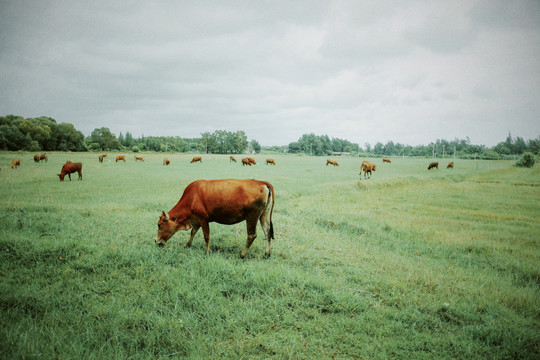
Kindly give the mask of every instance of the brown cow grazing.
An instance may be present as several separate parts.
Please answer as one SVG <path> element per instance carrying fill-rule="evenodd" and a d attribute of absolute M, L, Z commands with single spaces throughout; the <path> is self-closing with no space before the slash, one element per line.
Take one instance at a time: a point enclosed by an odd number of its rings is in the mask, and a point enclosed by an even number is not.
<path fill-rule="evenodd" d="M 170 160 L 168 158 L 164 158 L 163 162 L 163 166 L 164 165 L 168 166 L 170 164 Z"/>
<path fill-rule="evenodd" d="M 60 177 L 60 181 L 63 181 L 66 174 L 67 174 L 71 182 L 71 178 L 70 174 L 73 173 L 78 172 L 78 180 L 82 180 L 82 164 L 80 163 L 73 163 L 69 161 L 67 161 L 63 166 L 60 174 L 56 174 Z"/>
<path fill-rule="evenodd" d="M 144 162 L 144 160 L 142 156 L 135 155 L 135 157 L 134 155 L 135 161 L 140 161 Z"/>
<path fill-rule="evenodd" d="M 188 247 L 192 245 L 195 234 L 202 226 L 206 248 L 206 253 L 209 253 L 210 230 L 209 223 L 216 222 L 220 224 L 229 225 L 239 223 L 245 220 L 247 225 L 247 239 L 245 247 L 239 257 L 244 258 L 248 250 L 256 237 L 256 231 L 257 221 L 259 221 L 264 232 L 266 243 L 265 257 L 270 257 L 270 242 L 274 237 L 272 218 L 275 197 L 273 186 L 268 182 L 251 179 L 242 180 L 238 179 L 226 179 L 224 180 L 198 180 L 193 182 L 186 187 L 180 200 L 167 214 L 163 210 L 159 219 L 156 243 L 162 247 L 178 230 L 186 230 L 191 229 L 191 235 L 187 245 Z"/>
<path fill-rule="evenodd" d="M 256 165 L 256 162 L 254 158 L 249 157 L 247 158 L 252 165 Z"/>
<path fill-rule="evenodd" d="M 329 164 L 334 165 L 334 167 L 337 166 L 339 166 L 338 162 L 334 160 L 328 159 L 327 160 L 326 167 Z"/>
<path fill-rule="evenodd" d="M 275 160 L 271 158 L 267 159 L 266 160 L 266 165 L 270 164 L 275 165 L 276 165 Z"/>
<path fill-rule="evenodd" d="M 447 166 L 447 170 L 448 168 L 452 168 L 453 170 L 454 166 L 454 163 L 453 162 L 449 162 Z"/>
<path fill-rule="evenodd" d="M 372 174 L 376 169 L 376 165 L 368 161 L 363 161 L 361 165 L 361 170 L 359 174 L 360 176 L 363 172 L 365 179 L 370 178 Z M 369 177 L 368 175 L 369 173 Z"/>
<path fill-rule="evenodd" d="M 389 158 L 384 158 L 382 159 L 383 163 L 387 162 L 385 163 L 391 163 L 391 162 Z"/>
<path fill-rule="evenodd" d="M 103 163 L 104 156 L 105 157 L 107 156 L 107 154 L 101 154 L 99 157 L 99 162 L 102 163 Z"/>
<path fill-rule="evenodd" d="M 20 159 L 13 159 L 11 164 L 11 168 L 13 169 L 19 167 L 20 165 Z"/>
<path fill-rule="evenodd" d="M 438 170 L 438 167 L 439 163 L 437 162 L 431 162 L 428 167 L 428 171 L 429 170 L 433 168 L 437 168 Z"/>
<path fill-rule="evenodd" d="M 126 159 L 125 161 L 125 157 L 124 155 L 120 155 L 116 157 L 116 162 L 120 161 L 124 161 L 125 163 Z"/>
<path fill-rule="evenodd" d="M 198 156 L 195 157 L 194 156 L 190 163 L 199 162 L 202 164 L 202 157 Z"/>
<path fill-rule="evenodd" d="M 230 156 L 230 162 L 235 162 L 236 164 L 237 161 L 235 157 L 234 156 Z"/>
<path fill-rule="evenodd" d="M 34 162 L 37 163 L 40 161 L 40 156 L 39 154 L 35 154 L 33 158 L 34 158 Z"/>
<path fill-rule="evenodd" d="M 242 165 L 245 166 L 247 165 L 250 166 L 252 165 L 248 158 L 242 158 Z"/>
<path fill-rule="evenodd" d="M 39 155 L 40 159 L 40 161 L 43 160 L 45 160 L 45 162 L 48 162 L 48 159 L 46 154 L 44 153 L 43 153 Z"/>

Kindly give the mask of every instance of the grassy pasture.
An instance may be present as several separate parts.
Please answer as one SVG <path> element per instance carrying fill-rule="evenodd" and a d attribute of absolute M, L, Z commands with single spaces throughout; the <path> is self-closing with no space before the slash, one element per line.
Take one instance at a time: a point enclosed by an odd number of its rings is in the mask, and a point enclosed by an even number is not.
<path fill-rule="evenodd" d="M 447 171 L 445 159 L 438 170 L 427 170 L 428 159 L 392 158 L 392 165 L 372 158 L 378 169 L 368 181 L 358 176 L 361 158 L 337 158 L 340 167 L 325 166 L 326 158 L 302 156 L 274 156 L 277 166 L 264 165 L 265 155 L 256 156 L 257 165 L 248 167 L 229 162 L 228 156 L 203 156 L 203 164 L 190 164 L 191 155 L 167 155 L 172 164 L 165 168 L 162 154 L 143 154 L 145 163 L 136 162 L 130 153 L 125 162 L 115 163 L 113 152 L 99 165 L 96 153 L 50 153 L 48 163 L 34 164 L 30 153 L 0 153 L 0 358 L 200 358 L 383 359 L 387 358 L 464 359 L 540 358 L 540 170 L 516 168 L 508 161 L 456 161 L 455 169 Z M 263 261 L 264 248 L 261 229 L 245 260 L 238 259 L 246 238 L 245 224 L 230 226 L 211 224 L 211 254 L 206 257 L 201 231 L 190 249 L 184 248 L 190 233 L 180 231 L 161 249 L 154 244 L 159 213 L 172 209 L 191 180 L 221 178 L 253 178 L 271 181 L 277 193 L 273 220 L 276 238 L 272 243 L 272 258 Z M 83 162 L 83 182 L 75 175 L 61 183 L 56 175 L 65 161 Z M 23 166 L 10 170 L 11 159 L 19 157 Z"/>

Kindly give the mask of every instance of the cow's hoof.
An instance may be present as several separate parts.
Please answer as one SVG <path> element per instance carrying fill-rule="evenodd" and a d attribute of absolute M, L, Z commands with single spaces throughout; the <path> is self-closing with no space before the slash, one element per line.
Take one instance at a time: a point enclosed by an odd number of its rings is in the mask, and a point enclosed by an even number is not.
<path fill-rule="evenodd" d="M 270 253 L 265 253 L 263 257 L 263 259 L 267 259 L 270 258 Z"/>

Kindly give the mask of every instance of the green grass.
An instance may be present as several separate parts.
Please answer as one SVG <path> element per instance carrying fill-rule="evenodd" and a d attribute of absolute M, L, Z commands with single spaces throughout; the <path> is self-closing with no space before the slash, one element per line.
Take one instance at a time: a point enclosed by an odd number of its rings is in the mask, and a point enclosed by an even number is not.
<path fill-rule="evenodd" d="M 257 166 L 247 167 L 229 161 L 227 156 L 203 156 L 203 164 L 189 164 L 190 155 L 169 155 L 171 166 L 162 166 L 163 155 L 144 154 L 145 163 L 135 163 L 131 154 L 125 163 L 115 163 L 111 152 L 102 165 L 97 162 L 98 153 L 49 153 L 49 163 L 33 164 L 32 154 L 1 152 L 0 157 L 0 358 L 135 358 L 201 358 L 380 359 L 392 358 L 457 359 L 538 359 L 540 353 L 540 168 L 524 169 L 505 161 L 456 161 L 455 169 L 426 170 L 429 159 L 392 159 L 392 164 L 383 164 L 380 159 L 370 159 L 379 166 L 370 180 L 359 179 L 360 158 L 339 158 L 340 167 L 325 166 L 326 158 L 299 156 L 274 156 L 278 166 L 264 166 L 265 155 L 256 156 Z M 211 224 L 211 255 L 205 255 L 202 234 L 198 234 L 192 248 L 184 248 L 190 233 L 180 231 L 161 249 L 154 244 L 159 213 L 175 206 L 186 186 L 194 179 L 253 178 L 271 181 L 277 193 L 274 220 L 275 238 L 271 258 L 263 261 L 264 248 L 262 230 L 244 260 L 238 258 L 246 239 L 245 223 L 232 226 Z M 83 162 L 83 181 L 59 181 L 56 175 L 65 161 Z M 22 168 L 10 170 L 11 158 L 21 158 Z"/>

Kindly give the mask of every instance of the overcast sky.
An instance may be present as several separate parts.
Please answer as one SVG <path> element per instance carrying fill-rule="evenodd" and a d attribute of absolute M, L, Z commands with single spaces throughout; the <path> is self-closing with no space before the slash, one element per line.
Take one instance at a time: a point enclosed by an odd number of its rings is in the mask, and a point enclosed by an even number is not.
<path fill-rule="evenodd" d="M 244 130 L 249 140 L 256 140 L 262 145 L 285 145 L 308 133 L 345 139 L 360 144 L 392 141 L 412 145 L 427 144 L 438 139 L 470 138 L 472 143 L 492 146 L 506 139 L 509 132 L 526 140 L 540 137 L 540 1 L 503 0 L 349 1 L 288 0 L 204 1 L 98 1 L 0 0 L 0 115 L 14 114 L 26 117 L 49 116 L 60 122 L 72 123 L 87 136 L 94 128 L 107 127 L 117 135 L 129 131 L 132 135 L 198 137 L 203 132 Z"/>

